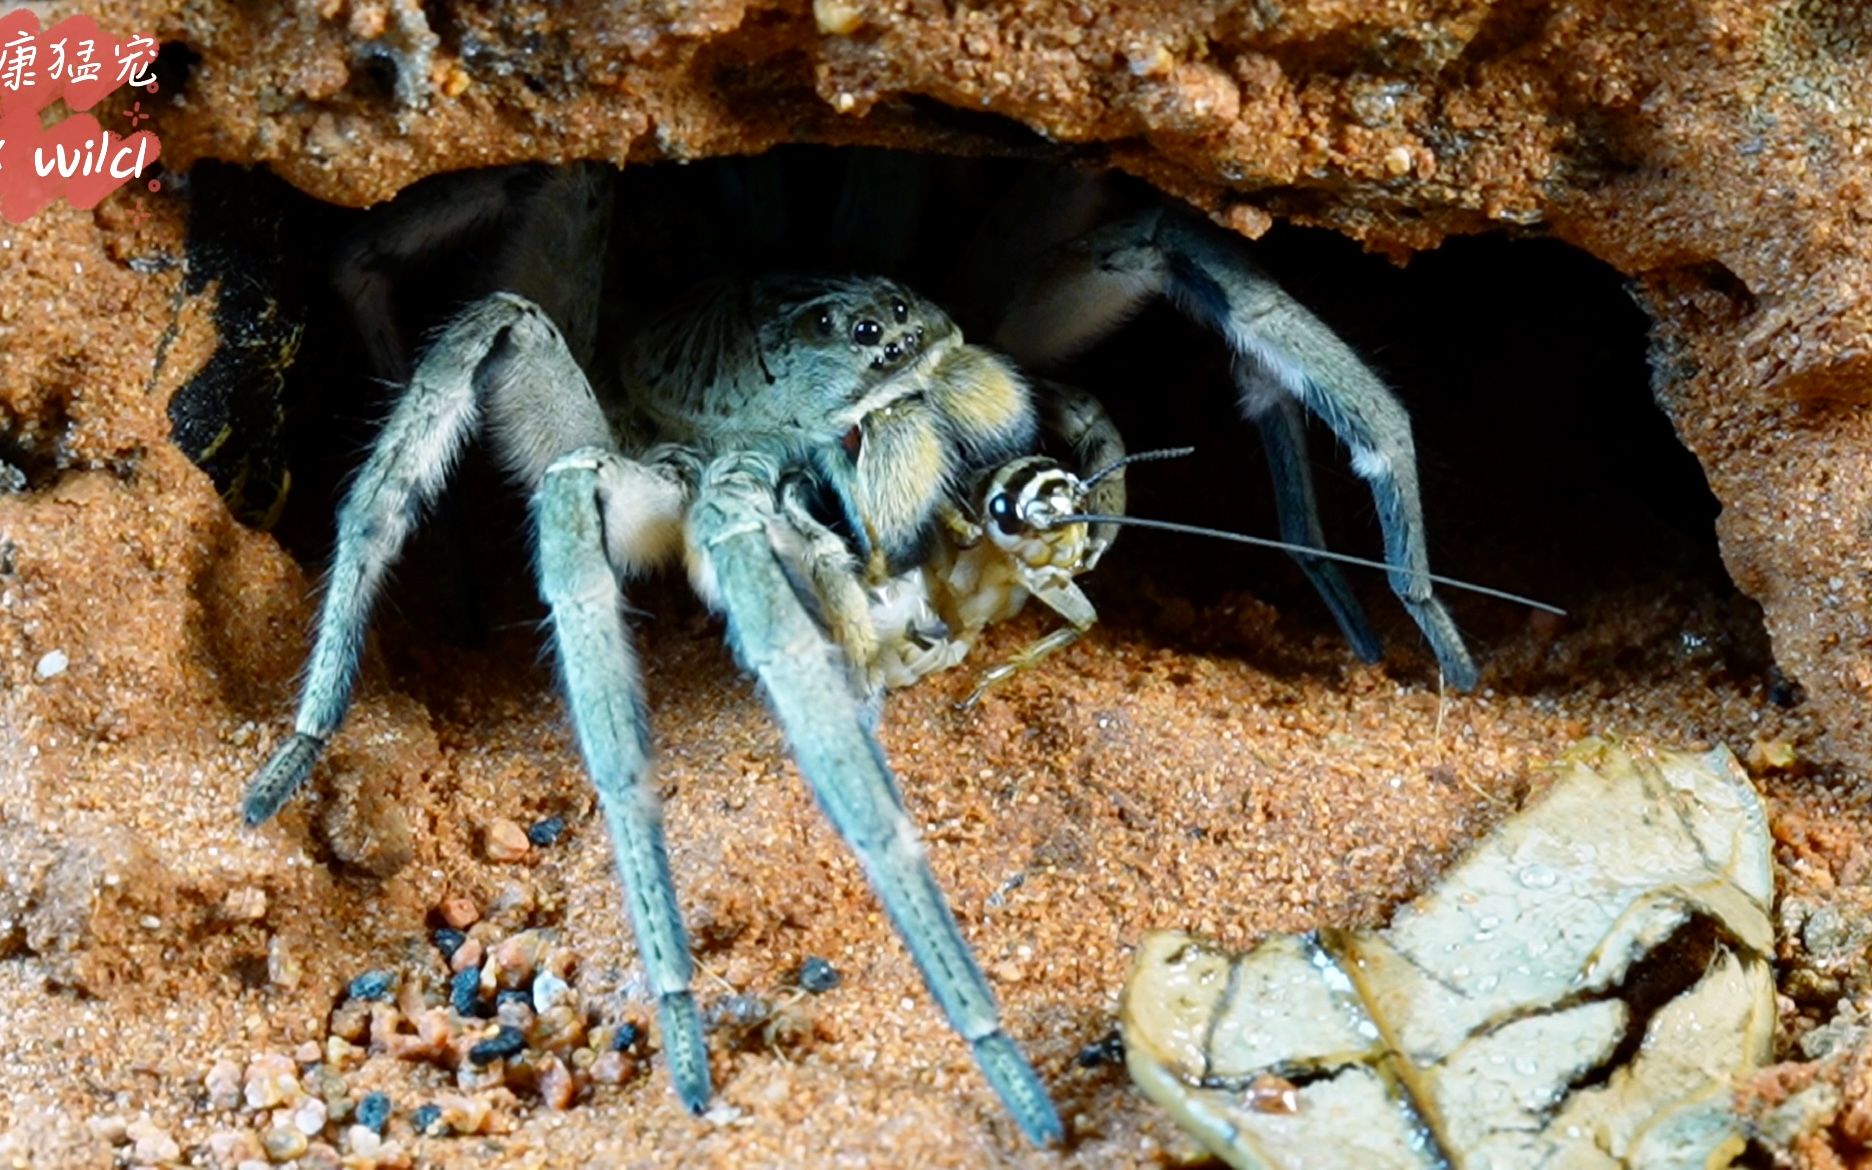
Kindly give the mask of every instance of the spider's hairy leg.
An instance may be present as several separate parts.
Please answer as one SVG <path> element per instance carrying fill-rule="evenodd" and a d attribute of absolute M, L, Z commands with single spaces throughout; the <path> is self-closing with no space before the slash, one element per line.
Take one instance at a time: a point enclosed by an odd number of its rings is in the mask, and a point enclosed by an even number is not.
<path fill-rule="evenodd" d="M 1152 295 L 1165 295 L 1187 315 L 1221 334 L 1237 357 L 1320 418 L 1351 451 L 1353 469 L 1372 489 L 1383 534 L 1390 584 L 1431 645 L 1447 683 L 1458 690 L 1473 689 L 1478 675 L 1460 634 L 1431 586 L 1415 455 L 1408 416 L 1391 391 L 1338 336 L 1249 261 L 1239 240 L 1192 214 L 1160 209 L 1141 213 L 1087 235 L 1058 250 L 1002 324 L 997 340 L 1022 360 L 1058 359 L 1084 347 L 1131 316 Z M 1242 407 L 1251 417 L 1262 404 L 1259 379 L 1250 379 Z"/>
<path fill-rule="evenodd" d="M 250 781 L 243 808 L 247 824 L 256 825 L 270 819 L 303 782 L 349 707 L 370 610 L 386 570 L 397 558 L 422 509 L 432 502 L 483 412 L 511 383 L 548 379 L 585 381 L 549 319 L 525 299 L 501 293 L 472 304 L 445 327 L 419 364 L 348 491 L 338 514 L 337 538 L 317 624 L 314 647 L 304 674 L 294 731 Z M 596 442 L 606 437 L 599 415 Z"/>
<path fill-rule="evenodd" d="M 636 660 L 625 622 L 616 543 L 609 530 L 650 531 L 675 524 L 683 502 L 670 480 L 605 448 L 584 448 L 556 460 L 546 469 L 534 499 L 540 591 L 550 610 L 550 623 L 571 717 L 588 775 L 597 788 L 634 932 L 657 1003 L 664 1050 L 675 1089 L 686 1107 L 698 1114 L 708 1107 L 711 1085 L 701 1021 L 691 992 L 692 962 L 675 894 L 654 790 L 650 783 L 651 745 Z"/>
<path fill-rule="evenodd" d="M 775 502 L 779 471 L 772 459 L 750 452 L 721 456 L 705 469 L 689 519 L 689 540 L 710 571 L 738 656 L 759 679 L 806 779 L 835 828 L 852 847 L 950 1024 L 970 1045 L 980 1068 L 1031 1140 L 1046 1145 L 1063 1137 L 1062 1124 L 1036 1073 L 1001 1026 L 995 999 L 934 879 L 879 745 L 868 729 L 837 652 L 816 627 L 800 603 L 774 553 L 770 531 L 781 520 Z"/>
<path fill-rule="evenodd" d="M 1311 468 L 1306 449 L 1305 423 L 1298 401 L 1269 382 L 1265 373 L 1249 363 L 1238 361 L 1235 372 L 1243 407 L 1257 425 L 1270 469 L 1281 539 L 1291 544 L 1322 549 L 1327 548 L 1318 513 Z M 1342 633 L 1361 662 L 1376 663 L 1382 658 L 1382 644 L 1336 563 L 1296 552 L 1291 555 L 1321 596 Z"/>
<path fill-rule="evenodd" d="M 551 168 L 528 164 L 439 176 L 420 182 L 372 213 L 369 229 L 358 233 L 343 245 L 333 263 L 332 282 L 363 340 L 374 376 L 401 381 L 409 369 L 402 338 L 398 335 L 394 299 L 396 280 L 419 260 L 459 247 L 492 229 L 505 228 L 502 238 L 479 247 L 490 273 L 491 285 L 523 294 L 539 304 L 567 330 L 573 355 L 583 358 L 589 348 L 602 266 L 586 262 L 602 248 L 609 221 L 612 171 L 595 163 Z"/>

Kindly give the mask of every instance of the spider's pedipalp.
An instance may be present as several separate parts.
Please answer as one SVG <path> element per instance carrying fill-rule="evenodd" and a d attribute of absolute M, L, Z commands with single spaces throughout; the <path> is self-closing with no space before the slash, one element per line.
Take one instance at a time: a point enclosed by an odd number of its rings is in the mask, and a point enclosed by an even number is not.
<path fill-rule="evenodd" d="M 1002 1028 L 994 995 L 969 949 L 926 860 L 917 833 L 903 807 L 897 785 L 850 686 L 839 653 L 807 615 L 774 552 L 769 529 L 784 522 L 776 510 L 779 464 L 765 455 L 743 452 L 723 455 L 705 468 L 689 518 L 691 543 L 711 565 L 735 651 L 760 682 L 802 772 L 834 827 L 852 848 L 951 1026 L 969 1043 L 980 1068 L 1029 1137 L 1041 1145 L 1059 1141 L 1064 1129 L 1036 1073 Z"/>
<path fill-rule="evenodd" d="M 585 448 L 552 462 L 544 473 L 534 500 L 540 592 L 550 609 L 550 625 L 572 721 L 587 773 L 598 792 L 637 944 L 657 1003 L 666 1059 L 677 1094 L 693 1113 L 706 1109 L 712 1090 L 701 1023 L 690 989 L 694 970 L 676 898 L 654 791 L 650 785 L 651 747 L 636 659 L 624 618 L 624 598 L 605 535 L 614 518 L 669 506 L 666 499 L 620 496 L 614 486 L 637 479 L 622 456 L 601 448 Z M 647 527 L 659 520 L 639 518 L 634 526 Z"/>

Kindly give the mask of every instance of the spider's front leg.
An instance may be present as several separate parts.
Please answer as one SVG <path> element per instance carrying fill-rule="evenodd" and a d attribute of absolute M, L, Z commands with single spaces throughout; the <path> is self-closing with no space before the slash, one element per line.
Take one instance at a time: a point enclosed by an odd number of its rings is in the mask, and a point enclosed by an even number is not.
<path fill-rule="evenodd" d="M 897 785 L 851 686 L 841 651 L 826 638 L 801 603 L 775 551 L 774 529 L 787 524 L 776 502 L 780 469 L 772 459 L 751 452 L 721 456 L 704 470 L 687 523 L 693 568 L 705 576 L 698 589 L 717 598 L 728 620 L 730 638 L 742 662 L 757 676 L 805 777 L 834 827 L 854 850 L 876 892 L 953 1028 L 969 1043 L 981 1070 L 1030 1138 L 1041 1145 L 1060 1140 L 1064 1129 L 1040 1079 L 1001 1025 L 994 995 L 969 949 L 926 860 L 917 834 L 900 801 Z"/>
<path fill-rule="evenodd" d="M 1472 690 L 1478 675 L 1460 634 L 1431 586 L 1415 455 L 1408 416 L 1393 394 L 1341 339 L 1247 259 L 1238 240 L 1193 214 L 1158 208 L 1088 234 L 1058 249 L 1004 319 L 997 341 L 1021 360 L 1043 363 L 1069 356 L 1119 325 L 1153 295 L 1165 295 L 1190 317 L 1220 333 L 1234 352 L 1242 410 L 1259 425 L 1268 451 L 1284 537 L 1295 543 L 1322 548 L 1298 405 L 1320 417 L 1351 452 L 1353 470 L 1370 485 L 1378 508 L 1390 584 L 1429 642 L 1449 686 Z M 1359 657 L 1375 661 L 1381 647 L 1334 565 L 1296 554 Z"/>
<path fill-rule="evenodd" d="M 545 471 L 534 500 L 540 591 L 550 608 L 552 633 L 570 713 L 587 773 L 598 791 L 633 930 L 658 1007 L 663 1044 L 673 1084 L 685 1105 L 696 1114 L 706 1109 L 712 1090 L 701 1021 L 690 990 L 694 966 L 676 900 L 651 774 L 649 727 L 635 655 L 625 620 L 620 576 L 663 561 L 680 541 L 680 518 L 686 495 L 681 473 L 628 460 L 605 447 L 587 447 L 553 461 Z"/>
<path fill-rule="evenodd" d="M 340 508 L 338 539 L 293 733 L 250 782 L 244 810 L 250 825 L 267 821 L 302 783 L 348 707 L 371 602 L 423 506 L 432 501 L 462 445 L 485 419 L 501 460 L 521 483 L 537 484 L 538 569 L 581 753 L 601 800 L 635 933 L 658 1004 L 664 1048 L 678 1094 L 693 1112 L 705 1109 L 711 1090 L 701 1024 L 690 994 L 691 965 L 649 777 L 648 734 L 630 641 L 622 619 L 621 575 L 666 560 L 680 548 L 680 520 L 685 494 L 679 477 L 663 466 L 634 463 L 611 451 L 609 427 L 578 362 L 547 313 L 528 299 L 503 292 L 475 303 L 449 323 L 424 356 Z"/>

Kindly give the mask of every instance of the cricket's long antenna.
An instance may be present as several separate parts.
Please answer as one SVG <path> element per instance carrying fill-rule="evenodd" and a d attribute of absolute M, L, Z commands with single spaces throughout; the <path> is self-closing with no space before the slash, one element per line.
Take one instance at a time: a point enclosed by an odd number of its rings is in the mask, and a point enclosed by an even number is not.
<path fill-rule="evenodd" d="M 1280 550 L 1299 555 L 1316 557 L 1421 578 L 1440 585 L 1496 598 L 1564 617 L 1566 612 L 1558 607 L 1519 595 L 1426 572 L 1391 565 L 1385 562 L 1281 541 L 1170 521 L 1124 515 L 1075 513 L 1050 517 L 1046 527 L 1073 523 L 1126 525 L 1218 539 Z M 1143 454 L 1165 457 L 1164 453 L 1150 452 Z"/>
<path fill-rule="evenodd" d="M 1184 457 L 1194 453 L 1195 447 L 1181 447 L 1139 452 L 1129 454 L 1102 468 L 1080 481 L 1082 489 L 1090 489 L 1105 478 L 1131 464 L 1136 463 Z"/>

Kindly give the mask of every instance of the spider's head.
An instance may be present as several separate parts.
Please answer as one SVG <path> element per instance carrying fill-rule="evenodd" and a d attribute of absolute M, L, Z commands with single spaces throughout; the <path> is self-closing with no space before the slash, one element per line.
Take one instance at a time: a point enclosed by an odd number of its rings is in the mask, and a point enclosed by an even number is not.
<path fill-rule="evenodd" d="M 866 390 L 911 365 L 919 356 L 959 339 L 958 329 L 942 309 L 897 282 L 883 278 L 846 278 L 823 282 L 796 303 L 789 322 L 795 344 L 814 348 L 821 359 L 845 368 L 856 384 Z"/>
<path fill-rule="evenodd" d="M 999 461 L 1033 441 L 1034 413 L 1026 383 L 1001 357 L 965 343 L 958 328 L 941 308 L 894 280 L 872 277 L 824 278 L 780 278 L 763 289 L 782 309 L 771 317 L 779 329 L 765 348 L 775 362 L 786 366 L 786 382 L 812 395 L 798 403 L 804 430 L 821 433 L 811 444 L 820 479 L 830 488 L 857 552 L 864 559 L 899 568 L 921 560 L 943 505 L 954 502 L 956 485 L 966 473 Z"/>

